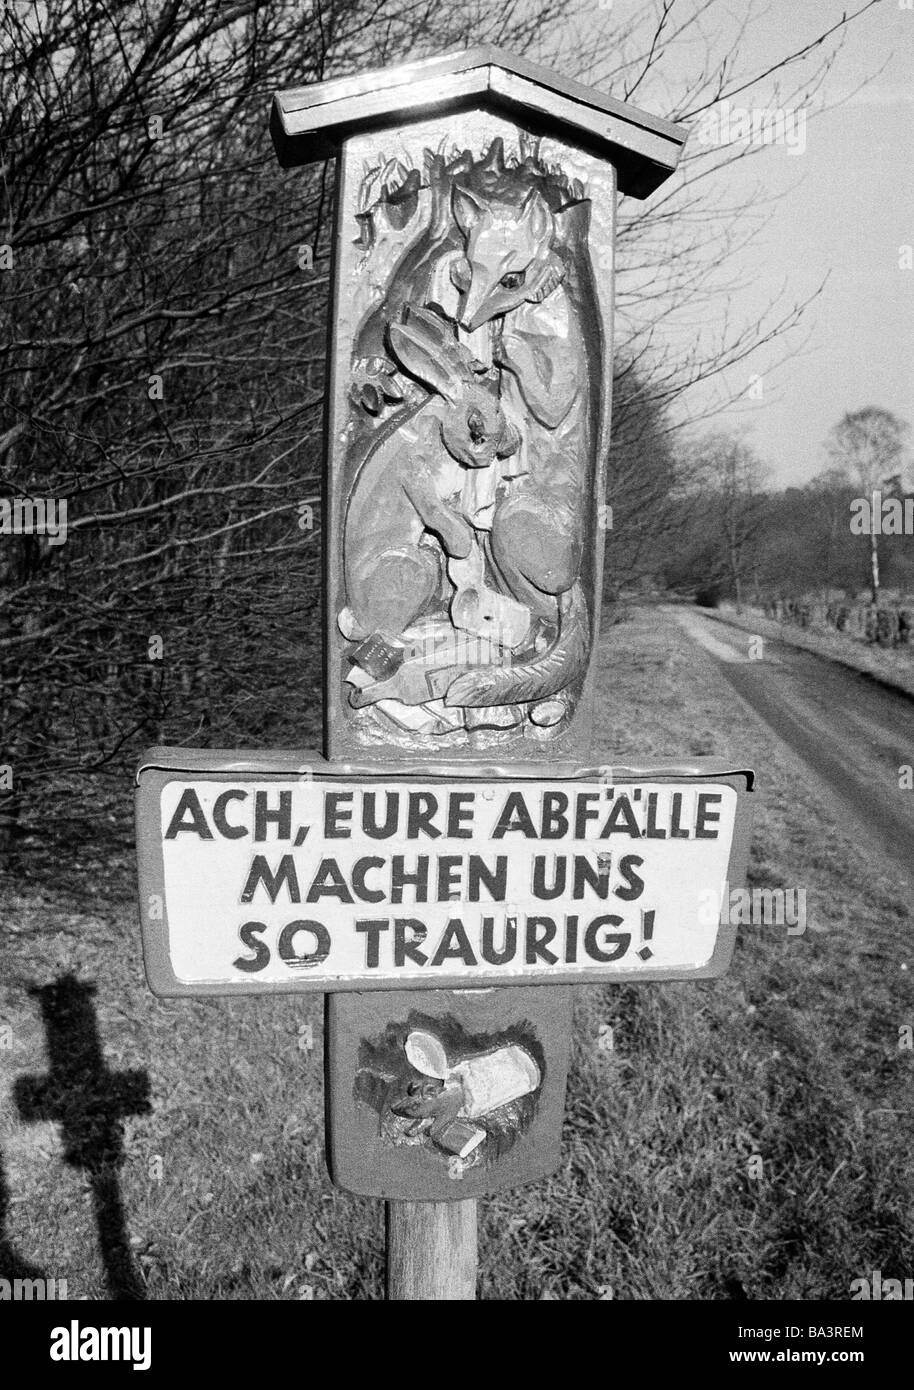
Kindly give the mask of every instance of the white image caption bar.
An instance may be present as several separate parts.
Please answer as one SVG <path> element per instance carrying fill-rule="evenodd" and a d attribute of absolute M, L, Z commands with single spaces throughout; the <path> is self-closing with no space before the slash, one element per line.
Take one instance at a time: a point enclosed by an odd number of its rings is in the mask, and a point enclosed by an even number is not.
<path fill-rule="evenodd" d="M 236 776 L 166 778 L 158 800 L 158 835 L 169 969 L 157 975 L 160 992 L 362 987 L 680 977 L 707 971 L 718 944 L 719 927 L 701 910 L 707 894 L 727 879 L 739 796 L 732 783 L 702 779 L 606 785 L 593 780 L 539 779 L 488 781 L 459 776 L 446 780 L 322 777 L 319 770 L 307 781 Z M 176 988 L 162 987 L 169 972 Z"/>

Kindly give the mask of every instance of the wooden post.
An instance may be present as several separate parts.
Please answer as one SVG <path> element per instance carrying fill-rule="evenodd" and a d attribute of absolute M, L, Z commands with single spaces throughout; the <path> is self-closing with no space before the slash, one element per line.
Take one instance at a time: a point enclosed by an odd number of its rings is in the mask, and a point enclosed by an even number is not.
<path fill-rule="evenodd" d="M 458 1201 L 390 1201 L 386 1203 L 387 1279 L 386 1294 L 388 1301 L 429 1300 L 471 1301 L 476 1299 L 477 1257 L 477 1200 Z"/>

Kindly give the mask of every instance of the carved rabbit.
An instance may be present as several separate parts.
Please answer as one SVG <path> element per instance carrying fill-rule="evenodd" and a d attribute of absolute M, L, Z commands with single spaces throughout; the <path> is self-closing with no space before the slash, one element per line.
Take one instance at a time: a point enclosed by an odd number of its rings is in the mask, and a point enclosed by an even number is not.
<path fill-rule="evenodd" d="M 347 606 L 338 622 L 345 637 L 357 639 L 378 631 L 389 639 L 398 637 L 423 610 L 439 590 L 443 569 L 438 548 L 422 541 L 428 532 L 437 538 L 446 557 L 467 558 L 475 536 L 469 521 L 448 499 L 460 493 L 464 467 L 482 468 L 515 452 L 520 441 L 506 421 L 493 384 L 485 379 L 485 369 L 458 343 L 452 326 L 434 312 L 416 307 L 388 329 L 389 349 L 398 366 L 430 391 L 419 405 L 398 413 L 380 429 L 354 480 L 346 513 L 343 550 Z"/>

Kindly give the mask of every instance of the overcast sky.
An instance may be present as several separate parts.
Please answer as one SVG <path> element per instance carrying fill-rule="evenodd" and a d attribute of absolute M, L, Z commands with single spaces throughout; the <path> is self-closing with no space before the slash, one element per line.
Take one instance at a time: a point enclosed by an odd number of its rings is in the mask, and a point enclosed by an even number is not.
<path fill-rule="evenodd" d="M 914 270 L 899 267 L 899 247 L 914 244 L 914 9 L 901 9 L 897 0 L 885 0 L 848 31 L 848 38 L 822 94 L 829 104 L 846 94 L 848 103 L 808 121 L 805 154 L 793 156 L 774 145 L 760 152 L 753 169 L 771 191 L 785 190 L 746 262 L 751 273 L 733 308 L 755 314 L 784 283 L 793 297 L 810 292 L 830 273 L 824 293 L 809 310 L 804 330 L 805 346 L 787 362 L 776 366 L 780 351 L 763 349 L 755 370 L 763 373 L 761 402 L 739 400 L 737 411 L 780 483 L 804 482 L 828 464 L 821 442 L 842 413 L 874 403 L 914 422 Z M 821 24 L 840 16 L 843 6 L 827 0 L 775 0 L 759 32 L 760 51 L 778 44 L 797 15 Z M 724 394 L 746 392 L 738 368 L 723 384 Z M 880 72 L 862 91 L 852 94 L 864 75 Z"/>
<path fill-rule="evenodd" d="M 690 408 L 697 414 L 713 401 L 725 404 L 713 427 L 740 427 L 770 466 L 772 483 L 803 483 L 829 464 L 822 442 L 844 412 L 877 404 L 914 423 L 914 270 L 899 268 L 900 247 L 914 243 L 914 15 L 913 0 L 882 0 L 849 28 L 842 49 L 819 97 L 828 110 L 808 113 L 804 153 L 795 155 L 774 144 L 718 177 L 728 181 L 724 203 L 736 205 L 758 185 L 774 197 L 770 219 L 750 248 L 734 255 L 726 273 L 738 286 L 717 308 L 738 322 L 755 322 L 771 302 L 804 299 L 828 276 L 826 287 L 788 343 L 761 349 L 750 365 L 736 366 L 711 384 L 693 389 Z M 751 8 L 755 18 L 740 47 L 740 61 L 758 71 L 820 33 L 864 0 L 768 0 L 752 7 L 749 0 L 713 0 L 703 27 L 718 58 L 732 48 L 739 21 Z M 659 5 L 631 0 L 604 0 L 593 12 L 609 29 L 636 16 L 649 24 Z M 679 64 L 672 49 L 661 76 L 638 92 L 638 104 L 665 116 L 663 82 L 674 91 Z M 772 84 L 761 84 L 742 100 L 748 108 L 777 101 Z M 683 71 L 695 61 L 695 39 L 680 47 Z M 750 398 L 751 372 L 760 374 L 761 400 Z M 700 0 L 678 0 L 680 7 Z"/>

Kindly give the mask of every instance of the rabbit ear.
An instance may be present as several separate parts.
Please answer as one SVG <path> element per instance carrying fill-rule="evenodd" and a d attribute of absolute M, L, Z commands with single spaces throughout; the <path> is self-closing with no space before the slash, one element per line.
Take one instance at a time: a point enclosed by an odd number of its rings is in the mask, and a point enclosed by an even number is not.
<path fill-rule="evenodd" d="M 405 370 L 450 403 L 455 404 L 464 375 L 460 370 L 455 356 L 453 339 L 445 322 L 437 316 L 421 309 L 412 309 L 405 323 L 391 323 L 388 332 L 390 346 L 397 361 Z"/>

